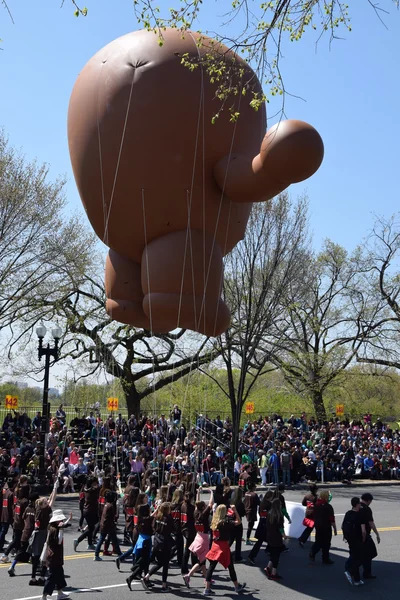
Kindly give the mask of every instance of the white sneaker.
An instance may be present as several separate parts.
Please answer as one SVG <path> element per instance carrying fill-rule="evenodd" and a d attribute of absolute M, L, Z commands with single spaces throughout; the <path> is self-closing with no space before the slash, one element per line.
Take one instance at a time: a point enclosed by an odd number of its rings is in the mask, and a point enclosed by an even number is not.
<path fill-rule="evenodd" d="M 58 592 L 57 599 L 58 600 L 65 600 L 69 599 L 69 594 L 67 594 L 63 592 L 59 593 Z"/>
<path fill-rule="evenodd" d="M 354 584 L 352 576 L 348 571 L 346 571 L 344 572 L 345 576 L 350 584 L 351 585 L 353 585 Z"/>
<path fill-rule="evenodd" d="M 365 581 L 361 580 L 357 582 L 354 582 L 354 586 L 359 586 L 364 585 L 364 582 Z"/>

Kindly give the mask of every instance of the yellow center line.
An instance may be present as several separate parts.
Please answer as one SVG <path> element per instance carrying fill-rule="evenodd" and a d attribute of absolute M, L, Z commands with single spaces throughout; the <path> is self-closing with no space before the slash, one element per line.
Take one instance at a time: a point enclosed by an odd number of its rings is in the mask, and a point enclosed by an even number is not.
<path fill-rule="evenodd" d="M 94 558 L 94 552 L 90 553 L 78 553 L 73 555 L 69 555 L 64 557 L 64 560 L 74 560 L 81 559 Z M 0 564 L 0 569 L 3 568 L 9 568 L 12 561 L 12 559 L 10 563 L 2 564 Z M 27 563 L 17 563 L 20 564 L 29 564 Z"/>

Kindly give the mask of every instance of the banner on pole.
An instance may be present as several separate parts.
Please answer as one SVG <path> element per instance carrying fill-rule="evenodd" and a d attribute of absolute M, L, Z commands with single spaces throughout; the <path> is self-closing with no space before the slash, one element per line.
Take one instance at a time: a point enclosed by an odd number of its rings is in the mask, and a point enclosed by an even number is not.
<path fill-rule="evenodd" d="M 18 397 L 16 396 L 6 395 L 5 400 L 5 408 L 9 410 L 14 409 L 15 411 L 18 407 Z"/>
<path fill-rule="evenodd" d="M 108 398 L 107 401 L 107 407 L 108 411 L 112 412 L 118 410 L 119 403 L 118 398 Z"/>

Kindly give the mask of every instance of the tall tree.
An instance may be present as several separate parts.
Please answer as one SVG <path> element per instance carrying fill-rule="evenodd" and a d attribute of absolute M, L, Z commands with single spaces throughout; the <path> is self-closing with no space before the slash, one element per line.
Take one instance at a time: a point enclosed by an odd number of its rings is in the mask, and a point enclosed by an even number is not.
<path fill-rule="evenodd" d="M 14 325 L 16 319 L 20 316 L 22 307 L 28 305 L 28 298 L 34 297 L 38 289 L 44 291 L 52 286 L 56 277 L 62 276 L 65 265 L 61 263 L 58 248 L 62 245 L 64 256 L 69 253 L 74 260 L 68 265 L 72 277 L 79 273 L 86 258 L 85 246 L 93 236 L 85 233 L 81 251 L 76 254 L 75 235 L 81 229 L 77 217 L 67 217 L 63 214 L 66 204 L 63 178 L 52 182 L 49 177 L 49 167 L 45 164 L 39 164 L 34 161 L 29 161 L 19 152 L 11 146 L 5 133 L 0 130 L 0 329 Z"/>
<path fill-rule="evenodd" d="M 363 287 L 363 278 L 352 256 L 349 256 L 345 249 L 328 240 L 319 254 L 304 254 L 300 275 L 303 285 L 289 286 L 287 294 L 282 297 L 281 316 L 275 320 L 272 335 L 264 341 L 266 353 L 274 364 L 281 369 L 288 383 L 298 392 L 303 393 L 312 399 L 316 416 L 320 421 L 325 419 L 324 393 L 334 381 L 355 359 L 360 348 L 370 335 L 374 334 L 374 320 L 380 309 L 380 303 L 376 301 L 376 297 Z"/>
<path fill-rule="evenodd" d="M 399 349 L 400 337 L 400 212 L 389 218 L 381 217 L 377 218 L 372 231 L 360 253 L 360 267 L 365 274 L 365 285 L 369 287 L 370 292 L 380 298 L 383 308 L 375 323 L 375 337 L 367 339 L 357 354 L 357 362 L 366 363 L 400 369 L 400 353 Z"/>
<path fill-rule="evenodd" d="M 301 259 L 308 245 L 307 222 L 307 200 L 303 199 L 293 203 L 286 192 L 268 204 L 262 203 L 254 205 L 245 237 L 225 259 L 225 271 L 224 296 L 232 312 L 231 324 L 227 331 L 218 339 L 217 348 L 221 355 L 220 360 L 226 372 L 226 383 L 222 384 L 220 378 L 216 379 L 211 370 L 204 370 L 218 385 L 230 402 L 233 424 L 232 449 L 236 450 L 241 413 L 255 383 L 260 376 L 274 368 L 270 363 L 269 354 L 263 351 L 261 343 L 268 335 L 275 321 L 279 317 L 282 297 L 288 294 L 289 287 L 296 281 Z"/>

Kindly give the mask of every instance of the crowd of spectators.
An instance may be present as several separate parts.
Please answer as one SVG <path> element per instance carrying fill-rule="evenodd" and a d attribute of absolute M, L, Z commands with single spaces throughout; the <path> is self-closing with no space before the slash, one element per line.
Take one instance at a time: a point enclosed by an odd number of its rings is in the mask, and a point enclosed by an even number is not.
<path fill-rule="evenodd" d="M 141 480 L 156 481 L 156 485 L 167 483 L 179 472 L 194 473 L 200 483 L 218 484 L 225 474 L 237 484 L 244 473 L 263 484 L 283 482 L 286 486 L 306 481 L 350 481 L 356 478 L 387 479 L 398 479 L 400 472 L 399 444 L 400 433 L 379 419 L 373 421 L 370 414 L 356 420 L 334 418 L 320 423 L 304 414 L 286 419 L 277 414 L 248 420 L 240 431 L 236 451 L 231 453 L 232 419 L 210 418 L 206 415 L 197 415 L 194 423 L 185 425 L 179 408 L 176 404 L 169 415 L 125 417 L 110 415 L 103 419 L 96 409 L 83 416 L 77 415 L 69 422 L 61 404 L 50 420 L 49 432 L 46 439 L 45 469 L 49 485 L 59 476 L 62 490 L 73 491 L 84 483 L 88 474 L 111 469 L 124 481 L 133 473 Z M 0 435 L 0 480 L 26 473 L 32 482 L 39 476 L 39 466 L 41 417 L 40 412 L 31 420 L 26 413 L 12 412 L 5 416 Z"/>

